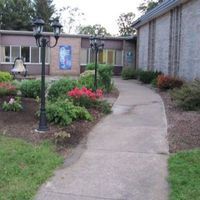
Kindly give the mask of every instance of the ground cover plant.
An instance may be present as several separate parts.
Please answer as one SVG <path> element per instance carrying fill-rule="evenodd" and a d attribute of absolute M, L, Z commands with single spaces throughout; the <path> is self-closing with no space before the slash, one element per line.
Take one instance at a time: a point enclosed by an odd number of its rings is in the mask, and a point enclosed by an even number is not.
<path fill-rule="evenodd" d="M 12 111 L 16 112 L 22 110 L 22 107 L 23 109 L 21 102 L 21 98 L 19 97 L 15 97 L 17 98 L 10 98 L 10 100 L 8 102 L 4 101 L 2 105 L 2 109 L 5 111 Z"/>
<path fill-rule="evenodd" d="M 43 143 L 39 145 L 33 145 L 24 141 L 3 136 L 0 135 L 0 182 L 0 200 L 29 200 L 33 198 L 40 185 L 46 181 L 52 175 L 54 170 L 63 162 L 63 158 L 58 155 L 54 150 L 54 146 L 47 142 Z"/>
<path fill-rule="evenodd" d="M 171 188 L 170 196 L 170 200 L 196 200 L 200 199 L 200 169 L 199 165 L 200 161 L 200 150 L 190 150 L 192 151 L 180 152 L 178 153 L 170 156 L 169 161 L 169 181 Z"/>

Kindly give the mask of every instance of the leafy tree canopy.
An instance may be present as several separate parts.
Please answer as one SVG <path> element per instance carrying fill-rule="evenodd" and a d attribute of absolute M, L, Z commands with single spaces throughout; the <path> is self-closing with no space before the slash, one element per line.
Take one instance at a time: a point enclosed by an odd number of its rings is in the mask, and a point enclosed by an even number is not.
<path fill-rule="evenodd" d="M 144 0 L 140 5 L 138 8 L 138 10 L 144 13 L 145 13 L 156 7 L 158 5 L 164 1 L 165 0 Z"/>
<path fill-rule="evenodd" d="M 49 21 L 53 18 L 52 17 L 55 12 L 55 5 L 53 4 L 53 0 L 34 0 L 33 3 L 34 13 L 34 17 L 38 17 L 44 20 L 45 22 L 44 30 L 46 31 L 50 31 L 52 30 L 51 25 L 51 21 Z"/>
<path fill-rule="evenodd" d="M 135 14 L 131 12 L 127 12 L 129 13 L 122 13 L 119 17 L 117 21 L 119 28 L 119 32 L 121 36 L 129 36 L 134 34 L 135 33 L 135 29 L 134 29 L 131 27 L 135 17 Z"/>
<path fill-rule="evenodd" d="M 1 24 L 1 29 L 8 30 L 30 30 L 32 29 L 31 24 L 31 22 L 33 14 L 34 10 L 33 12 L 32 4 L 31 0 L 0 0 L 0 4 Z"/>
<path fill-rule="evenodd" d="M 99 24 L 94 24 L 96 25 L 81 26 L 80 25 L 79 29 L 78 33 L 80 34 L 93 35 L 97 34 L 95 35 L 100 35 L 111 36 L 111 34 L 107 32 L 106 28 Z"/>

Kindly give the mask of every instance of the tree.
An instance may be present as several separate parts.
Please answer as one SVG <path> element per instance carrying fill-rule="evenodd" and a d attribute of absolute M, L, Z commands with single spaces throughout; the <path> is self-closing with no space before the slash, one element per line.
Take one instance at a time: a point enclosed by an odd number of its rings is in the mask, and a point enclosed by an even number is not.
<path fill-rule="evenodd" d="M 165 0 L 144 0 L 144 2 L 140 4 L 140 7 L 139 5 L 138 10 L 144 13 L 145 13 L 151 10 L 164 1 Z"/>
<path fill-rule="evenodd" d="M 32 30 L 31 22 L 32 20 L 33 12 L 31 0 L 0 0 L 0 4 L 1 24 L 1 29 L 8 30 Z"/>
<path fill-rule="evenodd" d="M 78 28 L 79 29 L 82 19 L 83 21 L 84 13 L 80 11 L 80 9 L 76 7 L 67 6 L 60 9 L 57 14 L 59 16 L 61 23 L 63 26 L 64 32 L 68 33 L 77 32 Z"/>
<path fill-rule="evenodd" d="M 99 24 L 94 24 L 96 25 L 81 26 L 80 25 L 79 29 L 78 33 L 80 34 L 93 35 L 97 34 L 95 35 L 100 35 L 111 36 L 111 34 L 107 32 L 106 28 L 102 26 Z"/>
<path fill-rule="evenodd" d="M 135 33 L 135 29 L 132 28 L 132 24 L 134 20 L 135 16 L 135 14 L 131 12 L 127 12 L 129 13 L 122 13 L 119 17 L 117 21 L 119 28 L 119 32 L 121 36 L 129 36 L 134 34 Z"/>
<path fill-rule="evenodd" d="M 34 10 L 34 17 L 38 17 L 44 20 L 45 22 L 44 30 L 46 31 L 50 31 L 52 30 L 51 26 L 51 22 L 53 14 L 56 12 L 55 7 L 54 3 L 53 5 L 53 0 L 34 0 L 33 4 Z"/>

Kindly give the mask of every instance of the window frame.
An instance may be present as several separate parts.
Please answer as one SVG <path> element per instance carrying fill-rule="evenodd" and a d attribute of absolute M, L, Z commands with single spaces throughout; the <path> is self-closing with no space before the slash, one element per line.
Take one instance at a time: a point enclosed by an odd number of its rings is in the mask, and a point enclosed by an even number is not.
<path fill-rule="evenodd" d="M 19 47 L 19 55 L 21 58 L 21 53 L 22 47 L 29 47 L 29 62 L 25 62 L 25 64 L 30 65 L 40 65 L 42 64 L 41 59 L 41 48 L 36 46 L 32 46 L 18 45 L 0 45 L 1 53 L 1 58 L 0 63 L 3 64 L 13 64 L 14 61 L 11 61 L 12 55 L 12 47 Z M 32 50 L 31 52 L 32 47 L 36 47 L 40 50 L 38 51 L 39 55 L 39 62 L 37 63 L 31 62 L 32 54 Z M 3 57 L 2 56 L 3 51 L 2 53 L 2 47 L 9 47 L 10 53 L 10 59 L 9 57 L 10 62 L 8 62 L 2 61 Z M 49 65 L 50 63 L 50 52 L 49 48 L 46 48 L 46 51 L 48 55 L 48 61 L 44 63 L 46 64 L 44 65 Z"/>

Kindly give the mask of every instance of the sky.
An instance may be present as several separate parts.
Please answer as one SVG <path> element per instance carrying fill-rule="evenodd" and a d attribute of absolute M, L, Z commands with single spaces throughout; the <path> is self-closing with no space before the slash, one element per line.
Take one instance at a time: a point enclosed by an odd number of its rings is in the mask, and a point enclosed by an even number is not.
<path fill-rule="evenodd" d="M 57 9 L 61 8 L 64 6 L 79 7 L 80 11 L 84 13 L 84 20 L 80 21 L 82 25 L 89 25 L 100 24 L 106 28 L 108 32 L 112 34 L 112 35 L 116 35 L 119 34 L 118 29 L 117 20 L 120 14 L 123 13 L 132 12 L 136 14 L 136 19 L 140 14 L 137 9 L 137 8 L 142 1 L 143 0 L 101 0 L 97 1 L 93 0 L 54 0 L 54 4 L 55 4 Z"/>

